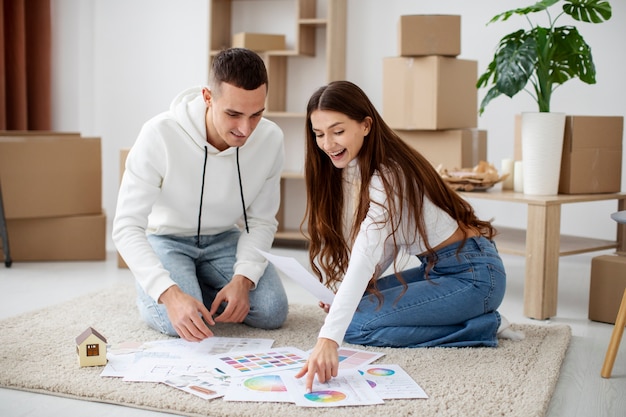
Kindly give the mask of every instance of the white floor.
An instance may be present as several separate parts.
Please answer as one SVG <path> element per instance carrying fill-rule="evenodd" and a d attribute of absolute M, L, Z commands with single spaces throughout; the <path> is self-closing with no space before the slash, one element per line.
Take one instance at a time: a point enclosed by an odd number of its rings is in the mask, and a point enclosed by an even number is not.
<path fill-rule="evenodd" d="M 588 417 L 626 417 L 626 340 L 621 345 L 611 379 L 600 378 L 600 371 L 613 326 L 587 320 L 590 267 L 591 258 L 597 253 L 561 258 L 560 268 L 558 316 L 548 321 L 536 321 L 525 318 L 522 313 L 524 262 L 522 257 L 503 255 L 509 278 L 507 292 L 500 310 L 512 323 L 558 323 L 570 325 L 573 332 L 573 339 L 567 354 L 549 411 L 547 416 Z M 128 270 L 117 268 L 117 257 L 111 252 L 105 262 L 26 263 L 14 262 L 11 268 L 5 268 L 0 263 L 0 320 L 22 313 L 55 304 L 126 281 L 133 279 Z M 118 406 L 82 401 L 5 389 L 0 389 L 0 417 L 76 415 L 131 417 L 165 416 L 166 414 Z M 302 288 L 285 280 L 291 303 L 316 303 Z M 283 255 L 294 256 L 306 265 L 306 255 L 304 250 L 277 248 L 273 252 Z M 0 366 L 10 366 L 1 359 Z"/>

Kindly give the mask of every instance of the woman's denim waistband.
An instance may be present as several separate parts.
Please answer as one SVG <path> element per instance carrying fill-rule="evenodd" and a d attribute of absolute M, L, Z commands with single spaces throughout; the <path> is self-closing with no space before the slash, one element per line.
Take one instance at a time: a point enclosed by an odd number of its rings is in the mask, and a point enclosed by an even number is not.
<path fill-rule="evenodd" d="M 464 241 L 458 241 L 441 248 L 435 252 L 438 260 L 457 255 L 457 251 L 460 253 L 469 251 L 486 252 L 497 254 L 497 250 L 494 242 L 483 236 L 478 236 L 474 237 L 471 237 Z M 427 264 L 431 256 L 432 255 L 427 254 L 417 256 L 423 264 Z M 463 245 L 461 249 L 458 248 Z"/>

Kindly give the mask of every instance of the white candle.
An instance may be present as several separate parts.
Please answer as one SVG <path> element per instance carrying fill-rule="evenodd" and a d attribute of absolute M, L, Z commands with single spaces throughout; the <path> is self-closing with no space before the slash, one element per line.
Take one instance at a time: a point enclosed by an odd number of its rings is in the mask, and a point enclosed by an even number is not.
<path fill-rule="evenodd" d="M 522 161 L 515 161 L 514 166 L 514 175 L 513 173 L 514 181 L 514 187 L 513 187 L 515 192 L 523 192 L 523 165 Z"/>
<path fill-rule="evenodd" d="M 508 177 L 503 180 L 502 185 L 502 190 L 510 190 L 514 189 L 514 159 L 505 158 L 507 159 L 502 159 L 501 164 L 501 176 L 508 174 Z"/>

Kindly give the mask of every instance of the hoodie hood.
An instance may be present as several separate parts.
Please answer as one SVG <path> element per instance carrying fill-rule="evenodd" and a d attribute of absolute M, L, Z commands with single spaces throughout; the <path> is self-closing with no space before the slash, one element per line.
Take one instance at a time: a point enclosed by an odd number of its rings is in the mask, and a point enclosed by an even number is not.
<path fill-rule="evenodd" d="M 170 105 L 170 112 L 172 116 L 192 139 L 202 148 L 208 144 L 206 137 L 206 105 L 202 96 L 202 86 L 196 86 L 183 91 L 174 98 Z"/>

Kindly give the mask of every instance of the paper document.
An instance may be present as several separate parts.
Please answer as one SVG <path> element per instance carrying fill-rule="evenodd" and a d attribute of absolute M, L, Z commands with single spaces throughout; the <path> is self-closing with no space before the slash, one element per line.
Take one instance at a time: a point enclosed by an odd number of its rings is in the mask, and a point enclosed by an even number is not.
<path fill-rule="evenodd" d="M 331 407 L 354 406 L 380 404 L 384 402 L 363 376 L 355 369 L 340 369 L 337 376 L 322 384 L 315 379 L 312 392 L 306 392 L 305 387 L 306 378 L 297 379 L 291 375 L 291 377 L 285 376 L 283 380 L 296 405 L 306 407 Z"/>
<path fill-rule="evenodd" d="M 428 395 L 424 391 L 398 364 L 378 364 L 376 365 L 371 365 L 361 368 L 361 372 L 369 384 L 378 394 L 382 399 L 427 399 Z"/>
<path fill-rule="evenodd" d="M 256 249 L 269 261 L 273 263 L 276 268 L 282 272 L 288 277 L 301 285 L 319 300 L 326 304 L 332 304 L 334 297 L 334 293 L 320 282 L 315 276 L 306 269 L 294 258 L 275 255 Z"/>

